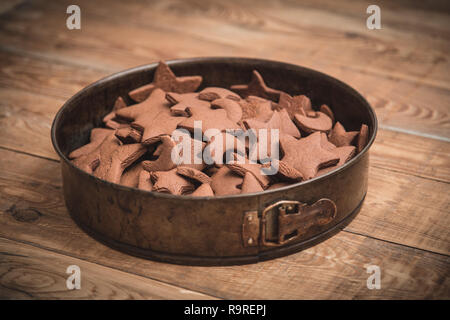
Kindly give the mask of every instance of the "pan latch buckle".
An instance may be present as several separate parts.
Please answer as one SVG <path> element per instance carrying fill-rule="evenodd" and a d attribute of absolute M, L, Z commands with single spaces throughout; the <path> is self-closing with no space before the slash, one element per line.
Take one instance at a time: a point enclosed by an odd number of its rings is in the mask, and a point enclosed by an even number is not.
<path fill-rule="evenodd" d="M 275 203 L 269 206 L 262 212 L 261 219 L 261 244 L 265 246 L 281 246 L 298 238 L 313 226 L 318 226 L 327 224 L 334 220 L 336 216 L 337 210 L 335 203 L 329 199 L 321 199 L 311 205 L 297 201 L 287 200 L 283 200 Z"/>

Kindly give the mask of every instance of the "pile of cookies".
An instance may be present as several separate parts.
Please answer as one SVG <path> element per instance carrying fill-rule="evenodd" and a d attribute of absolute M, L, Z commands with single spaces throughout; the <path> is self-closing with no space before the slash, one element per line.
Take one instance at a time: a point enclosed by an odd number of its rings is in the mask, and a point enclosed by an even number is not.
<path fill-rule="evenodd" d="M 332 110 L 326 104 L 314 109 L 309 98 L 304 95 L 292 96 L 284 92 L 268 87 L 259 73 L 255 70 L 249 83 L 233 85 L 229 88 L 208 87 L 196 93 L 202 81 L 202 76 L 189 76 L 177 77 L 165 62 L 160 62 L 155 72 L 153 82 L 129 92 L 129 96 L 135 103 L 128 106 L 122 97 L 118 97 L 111 111 L 103 119 L 104 127 L 92 129 L 89 143 L 71 152 L 68 157 L 81 169 L 102 179 L 115 183 L 150 191 L 162 192 L 178 195 L 205 196 L 242 194 L 274 189 L 322 175 L 343 165 L 363 149 L 368 142 L 368 126 L 362 123 L 359 131 L 347 131 L 342 124 L 336 121 Z M 270 155 L 270 140 L 266 146 L 260 145 L 268 155 L 267 159 L 258 158 L 254 161 L 249 161 L 249 145 L 236 137 L 233 132 L 259 132 L 260 129 L 277 130 L 279 139 L 275 143 L 279 156 L 272 159 Z M 216 139 L 235 139 L 232 149 L 224 149 L 217 158 L 222 159 L 231 154 L 234 161 L 239 157 L 240 161 L 218 162 L 204 162 L 198 152 L 203 153 Z M 177 129 L 182 129 L 190 134 L 192 149 L 196 145 L 197 151 L 193 152 L 190 160 L 174 161 L 172 155 L 179 142 L 171 134 Z M 264 174 L 262 169 L 276 164 L 277 172 L 272 175 Z M 197 124 L 201 121 L 201 139 L 196 139 Z M 216 129 L 216 134 L 210 135 L 211 129 Z"/>

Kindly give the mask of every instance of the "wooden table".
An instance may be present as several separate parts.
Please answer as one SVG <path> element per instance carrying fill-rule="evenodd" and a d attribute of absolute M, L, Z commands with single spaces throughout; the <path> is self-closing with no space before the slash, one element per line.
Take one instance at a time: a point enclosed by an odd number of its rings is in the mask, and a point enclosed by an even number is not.
<path fill-rule="evenodd" d="M 107 0 L 75 1 L 81 7 L 81 30 L 68 30 L 66 9 L 73 1 L 40 1 L 2 0 L 0 11 L 0 297 L 34 299 L 57 298 L 117 299 L 126 298 L 203 299 L 450 299 L 450 54 L 450 9 L 448 2 L 376 1 L 381 9 L 382 30 L 368 30 L 366 25 L 368 1 L 307 0 L 303 1 L 127 1 L 128 5 Z M 298 64 L 325 72 L 346 82 L 364 94 L 377 113 L 381 128 L 372 150 L 368 196 L 360 213 L 352 223 L 336 236 L 310 249 L 282 258 L 252 265 L 225 267 L 187 267 L 154 262 L 132 257 L 106 247 L 89 237 L 77 227 L 69 216 L 63 201 L 59 161 L 50 141 L 50 129 L 53 117 L 64 101 L 91 82 L 117 71 L 159 60 L 195 56 L 242 56 L 266 58 Z M 78 264 L 82 273 L 82 290 L 66 290 L 66 267 Z M 367 289 L 368 265 L 378 265 L 381 271 L 381 289 Z"/>

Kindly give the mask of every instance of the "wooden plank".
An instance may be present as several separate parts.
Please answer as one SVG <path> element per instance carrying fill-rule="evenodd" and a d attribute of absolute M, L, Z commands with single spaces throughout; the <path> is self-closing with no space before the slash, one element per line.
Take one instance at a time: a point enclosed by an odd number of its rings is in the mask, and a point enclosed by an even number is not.
<path fill-rule="evenodd" d="M 96 2 L 82 2 L 85 29 L 78 33 L 67 30 L 59 18 L 65 3 L 33 2 L 8 17 L 0 26 L 0 37 L 2 44 L 34 52 L 64 61 L 117 70 L 160 59 L 191 56 L 218 55 L 242 55 L 268 58 L 301 64 L 333 75 L 348 83 L 364 93 L 374 105 L 382 124 L 409 129 L 446 138 L 450 138 L 450 117 L 447 106 L 450 102 L 449 77 L 447 72 L 449 61 L 446 57 L 450 45 L 443 26 L 447 14 L 434 12 L 432 22 L 422 22 L 424 17 L 420 10 L 406 9 L 406 18 L 401 18 L 399 27 L 394 22 L 394 11 L 387 10 L 388 26 L 385 30 L 379 32 L 367 30 L 364 23 L 365 11 L 358 15 L 351 6 L 343 6 L 350 14 L 340 11 L 341 16 L 333 12 L 335 5 L 328 10 L 319 10 L 309 2 L 305 5 L 254 3 L 244 6 L 231 2 L 205 5 L 187 4 L 183 2 L 155 3 L 129 2 L 126 7 L 113 2 L 106 5 Z M 412 39 L 409 20 L 420 21 L 425 32 L 421 33 L 419 28 Z M 25 28 L 27 24 L 39 23 L 40 28 Z M 47 18 L 37 21 L 39 15 Z M 358 2 L 357 7 L 361 9 L 363 4 Z M 134 17 L 131 21 L 122 16 Z"/>
<path fill-rule="evenodd" d="M 217 297 L 232 299 L 298 299 L 401 298 L 450 298 L 449 268 L 450 260 L 448 256 L 402 246 L 346 232 L 342 232 L 319 245 L 300 253 L 272 261 L 244 266 L 222 267 L 189 267 L 164 264 L 131 257 L 106 247 L 89 237 L 76 226 L 69 216 L 63 202 L 58 163 L 0 149 L 0 166 L 9 170 L 0 170 L 0 237 L 17 240 L 100 264 L 151 278 Z M 431 241 L 414 226 L 414 230 L 404 229 L 389 229 L 393 213 L 387 211 L 399 204 L 386 201 L 370 192 L 360 215 L 382 217 L 383 212 L 387 236 L 391 232 L 398 238 L 399 233 L 403 234 L 402 244 L 421 247 L 438 252 L 444 251 L 448 254 L 448 238 Z M 422 230 L 433 230 L 428 236 L 438 238 L 446 234 L 441 230 L 448 230 L 448 212 L 440 212 L 441 207 L 430 207 L 415 208 L 416 212 L 426 212 L 427 218 L 420 220 Z M 411 219 L 411 213 L 400 210 L 413 200 L 398 193 L 401 185 L 396 190 L 387 187 L 400 179 L 395 173 L 385 176 L 384 171 L 374 168 L 380 178 L 372 180 L 385 183 L 377 186 L 377 190 L 390 190 L 405 203 L 394 213 L 403 215 L 403 220 Z M 368 290 L 366 286 L 367 275 L 365 264 L 379 265 L 382 271 L 382 290 Z M 436 186 L 443 183 L 411 176 L 409 181 L 411 185 L 420 185 L 423 192 L 433 198 L 427 203 L 432 203 L 440 195 L 433 195 L 429 188 L 439 192 Z M 373 183 L 369 188 L 374 189 Z M 376 237 L 376 233 L 369 236 Z"/>
<path fill-rule="evenodd" d="M 402 244 L 448 255 L 450 254 L 450 184 L 419 178 L 415 176 L 390 171 L 371 166 L 368 193 L 363 207 L 360 213 L 349 226 L 344 229 L 346 230 L 393 242 Z"/>
<path fill-rule="evenodd" d="M 58 159 L 53 149 L 50 138 L 50 127 L 54 116 L 66 99 L 86 85 L 106 75 L 106 72 L 92 69 L 80 69 L 72 65 L 19 55 L 12 55 L 0 50 L 0 67 L 0 146 L 49 158 Z M 380 130 L 376 141 L 371 151 L 373 165 L 446 182 L 450 182 L 450 146 L 448 142 L 435 140 L 387 130 Z M 77 74 L 67 78 L 67 74 Z M 42 74 L 51 75 L 43 78 Z"/>
<path fill-rule="evenodd" d="M 18 5 L 23 2 L 25 1 L 23 0 L 2 0 L 0 3 L 0 15 L 2 15 L 11 10 L 12 10 Z"/>
<path fill-rule="evenodd" d="M 213 297 L 167 284 L 144 277 L 128 273 L 42 249 L 29 245 L 6 239 L 0 237 L 0 299 L 85 299 L 112 300 L 135 299 L 213 299 Z M 67 268 L 73 265 L 79 266 L 81 273 L 80 289 L 69 290 L 66 285 L 66 281 L 70 275 L 66 273 Z"/>
<path fill-rule="evenodd" d="M 0 88 L 0 146 L 3 147 L 44 157 L 58 160 L 58 156 L 54 150 L 52 145 L 50 133 L 52 121 L 57 111 L 64 103 L 63 99 L 56 98 L 29 92 L 29 91 L 7 88 Z"/>
<path fill-rule="evenodd" d="M 450 182 L 450 142 L 441 141 L 409 134 L 387 130 L 379 129 L 375 142 L 370 150 L 370 158 L 371 166 L 375 166 L 379 168 L 391 170 L 445 182 Z"/>

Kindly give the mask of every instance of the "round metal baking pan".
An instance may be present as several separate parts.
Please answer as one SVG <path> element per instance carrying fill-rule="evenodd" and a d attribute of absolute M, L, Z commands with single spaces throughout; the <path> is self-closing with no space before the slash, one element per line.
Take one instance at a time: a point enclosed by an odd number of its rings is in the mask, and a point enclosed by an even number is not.
<path fill-rule="evenodd" d="M 369 151 L 377 133 L 377 120 L 373 110 L 365 99 L 355 90 L 341 81 L 327 75 L 307 68 L 280 62 L 259 59 L 218 57 L 166 61 L 177 76 L 192 75 L 203 75 L 202 87 L 213 86 L 228 87 L 232 84 L 249 82 L 253 69 L 258 70 L 270 87 L 282 90 L 293 95 L 306 94 L 315 106 L 326 104 L 335 112 L 336 120 L 341 122 L 347 130 L 357 131 L 363 123 L 369 126 L 369 142 L 359 154 L 344 165 L 322 176 L 282 188 L 251 194 L 209 197 L 177 196 L 131 188 L 108 182 L 85 172 L 73 165 L 67 157 L 70 152 L 88 142 L 91 128 L 102 126 L 102 117 L 108 113 L 119 95 L 125 97 L 129 91 L 150 82 L 158 63 L 142 66 L 117 73 L 100 80 L 83 89 L 67 101 L 55 116 L 51 132 L 53 145 L 61 160 L 64 196 L 67 207 L 74 221 L 90 235 L 109 246 L 133 255 L 170 263 L 196 265 L 226 265 L 250 263 L 279 257 L 305 249 L 330 237 L 347 225 L 359 211 L 367 191 Z"/>

